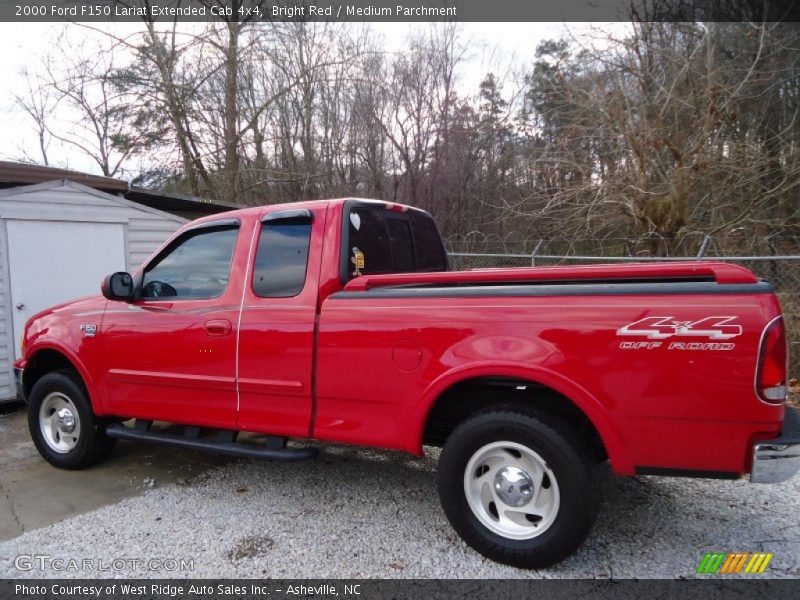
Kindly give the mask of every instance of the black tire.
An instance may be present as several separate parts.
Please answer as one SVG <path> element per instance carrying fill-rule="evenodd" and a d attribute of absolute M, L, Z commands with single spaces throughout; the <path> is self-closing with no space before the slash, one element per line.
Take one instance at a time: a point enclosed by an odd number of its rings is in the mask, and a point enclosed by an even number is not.
<path fill-rule="evenodd" d="M 89 398 L 81 378 L 72 370 L 60 370 L 45 375 L 38 380 L 31 391 L 28 404 L 28 427 L 35 445 L 42 457 L 54 466 L 65 469 L 80 469 L 96 464 L 106 458 L 114 448 L 116 440 L 106 435 L 105 429 L 110 421 L 96 416 L 93 412 Z M 63 394 L 76 407 L 80 433 L 73 448 L 68 451 L 60 452 L 51 447 L 45 439 L 40 422 L 40 411 L 45 400 L 53 393 Z"/>
<path fill-rule="evenodd" d="M 474 549 L 491 560 L 516 567 L 532 569 L 548 567 L 566 558 L 576 550 L 587 537 L 596 518 L 600 501 L 589 452 L 583 448 L 569 425 L 546 413 L 538 413 L 526 408 L 506 407 L 476 414 L 459 425 L 449 437 L 441 453 L 437 476 L 437 485 L 442 507 L 450 523 L 463 540 Z M 560 496 L 560 504 L 550 525 L 539 534 L 529 539 L 514 539 L 502 536 L 486 527 L 479 519 L 469 504 L 465 490 L 465 472 L 471 456 L 492 442 L 510 442 L 523 445 L 538 454 L 555 476 Z"/>

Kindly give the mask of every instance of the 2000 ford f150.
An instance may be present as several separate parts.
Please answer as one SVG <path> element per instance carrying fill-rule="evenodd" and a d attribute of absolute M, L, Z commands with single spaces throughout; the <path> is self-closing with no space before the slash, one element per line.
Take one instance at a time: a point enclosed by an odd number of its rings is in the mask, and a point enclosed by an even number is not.
<path fill-rule="evenodd" d="M 102 296 L 79 300 L 39 313 L 26 324 L 22 359 L 15 365 L 19 389 L 28 402 L 30 432 L 41 455 L 56 467 L 79 469 L 103 460 L 118 439 L 149 441 L 236 455 L 292 460 L 314 457 L 316 448 L 287 445 L 288 438 L 341 442 L 423 454 L 423 445 L 442 446 L 437 483 L 444 512 L 463 540 L 496 561 L 529 568 L 547 566 L 571 554 L 587 536 L 600 503 L 592 473 L 607 458 L 616 475 L 654 474 L 736 478 L 749 473 L 753 482 L 777 482 L 791 477 L 800 467 L 800 418 L 786 405 L 786 336 L 779 305 L 770 285 L 739 266 L 713 263 L 496 269 L 447 273 L 447 257 L 436 226 L 427 213 L 398 204 L 363 200 L 330 200 L 246 209 L 200 219 L 182 228 L 134 274 L 114 273 L 102 283 Z"/>

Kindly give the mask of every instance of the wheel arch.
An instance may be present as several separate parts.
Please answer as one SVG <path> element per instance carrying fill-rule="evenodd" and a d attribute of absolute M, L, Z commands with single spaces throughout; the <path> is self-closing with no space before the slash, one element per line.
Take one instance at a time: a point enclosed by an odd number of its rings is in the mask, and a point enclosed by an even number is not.
<path fill-rule="evenodd" d="M 483 362 L 455 368 L 443 374 L 430 384 L 422 396 L 412 416 L 411 428 L 417 435 L 413 452 L 421 454 L 426 428 L 432 413 L 438 404 L 459 386 L 470 382 L 494 379 L 529 385 L 536 389 L 551 392 L 559 397 L 580 413 L 593 427 L 611 463 L 613 471 L 619 475 L 631 475 L 635 472 L 632 460 L 621 434 L 609 416 L 607 410 L 597 398 L 577 383 L 555 372 L 545 368 L 524 364 Z"/>
<path fill-rule="evenodd" d="M 45 375 L 58 370 L 69 368 L 73 370 L 80 376 L 93 407 L 97 412 L 95 386 L 87 368 L 74 353 L 63 347 L 50 342 L 42 342 L 33 347 L 28 349 L 26 353 L 25 370 L 23 385 L 26 397 L 28 397 L 35 383 Z"/>

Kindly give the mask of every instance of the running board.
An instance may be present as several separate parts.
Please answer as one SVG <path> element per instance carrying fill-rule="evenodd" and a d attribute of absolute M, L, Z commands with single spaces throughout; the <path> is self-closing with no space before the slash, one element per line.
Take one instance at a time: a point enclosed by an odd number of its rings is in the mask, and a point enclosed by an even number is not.
<path fill-rule="evenodd" d="M 113 438 L 134 441 L 139 441 L 190 449 L 194 449 L 213 453 L 240 457 L 257 458 L 279 461 L 297 461 L 315 458 L 318 454 L 318 448 L 273 447 L 276 445 L 263 446 L 211 439 L 202 439 L 185 435 L 152 431 L 147 428 L 131 428 L 115 422 L 106 428 L 106 434 Z"/>

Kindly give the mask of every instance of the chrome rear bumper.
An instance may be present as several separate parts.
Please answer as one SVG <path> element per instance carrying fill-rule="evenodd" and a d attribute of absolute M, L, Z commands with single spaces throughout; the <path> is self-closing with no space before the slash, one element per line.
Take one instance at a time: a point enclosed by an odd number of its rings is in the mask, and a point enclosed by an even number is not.
<path fill-rule="evenodd" d="M 778 483 L 792 478 L 800 469 L 800 413 L 795 408 L 787 406 L 785 414 L 782 432 L 778 438 L 762 441 L 756 444 L 753 451 L 753 463 L 750 479 L 752 483 Z"/>

